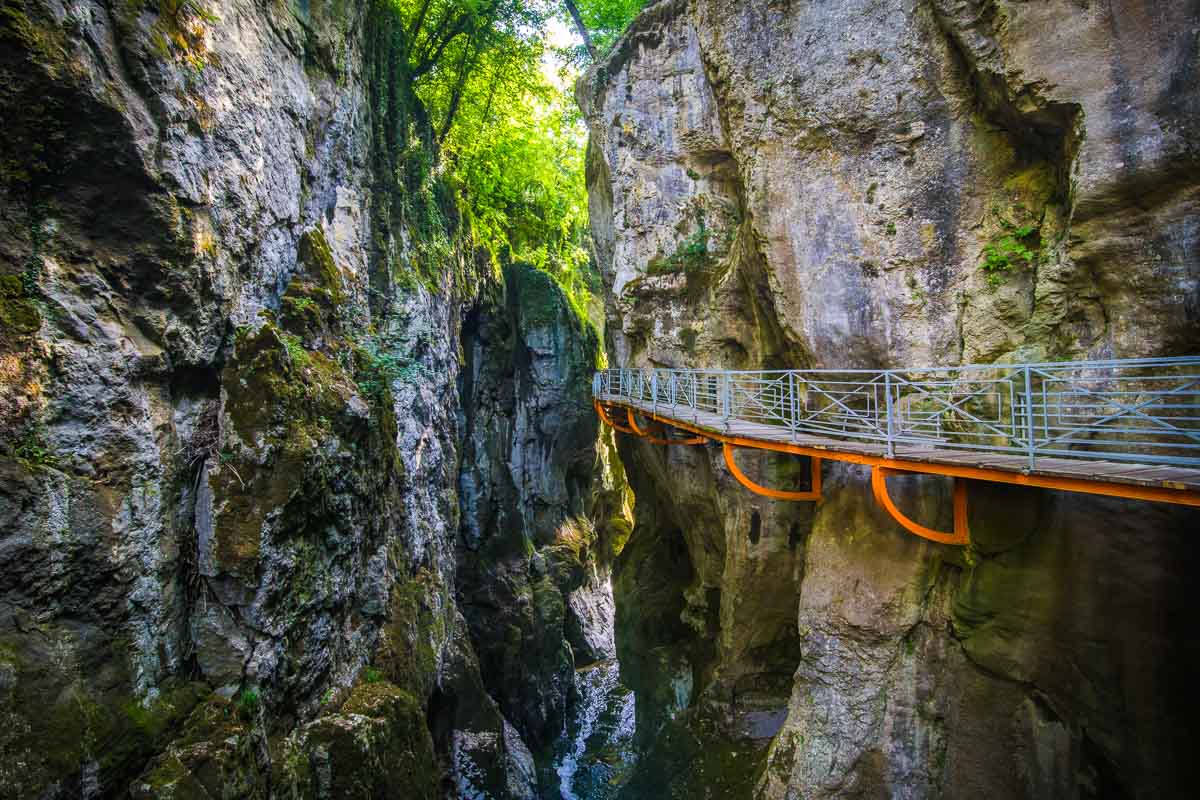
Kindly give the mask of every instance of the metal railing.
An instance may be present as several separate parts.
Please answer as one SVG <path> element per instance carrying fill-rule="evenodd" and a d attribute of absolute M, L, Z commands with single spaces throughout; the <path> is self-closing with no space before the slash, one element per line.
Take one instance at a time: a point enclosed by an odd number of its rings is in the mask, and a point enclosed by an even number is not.
<path fill-rule="evenodd" d="M 593 389 L 596 397 L 636 401 L 674 418 L 699 420 L 699 412 L 718 415 L 724 423 L 739 421 L 778 427 L 795 439 L 801 434 L 839 440 L 883 443 L 890 458 L 898 444 L 1025 455 L 1032 470 L 1038 457 L 1061 457 L 1200 466 L 1200 357 L 1175 358 L 989 365 L 891 370 L 792 370 L 767 372 L 647 369 L 612 369 L 595 373 Z"/>

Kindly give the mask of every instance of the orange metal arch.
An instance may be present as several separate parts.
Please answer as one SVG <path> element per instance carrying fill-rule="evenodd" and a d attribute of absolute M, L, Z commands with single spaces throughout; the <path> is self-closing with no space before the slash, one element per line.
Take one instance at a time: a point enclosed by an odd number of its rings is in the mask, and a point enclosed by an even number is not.
<path fill-rule="evenodd" d="M 632 409 L 626 408 L 628 422 L 633 432 L 654 444 L 658 444 L 667 445 L 671 444 L 686 445 L 697 445 L 705 443 L 709 440 L 702 436 L 696 436 L 686 439 L 681 439 L 677 440 L 673 439 L 655 437 L 638 426 L 635 413 Z"/>
<path fill-rule="evenodd" d="M 811 490 L 806 492 L 791 492 L 767 488 L 760 485 L 750 480 L 738 466 L 733 456 L 733 446 L 728 442 L 723 442 L 723 449 L 725 461 L 731 473 L 744 487 L 757 494 L 775 499 L 793 501 L 812 501 L 821 502 L 821 458 L 814 456 L 810 457 L 811 471 Z"/>
<path fill-rule="evenodd" d="M 965 545 L 969 543 L 969 532 L 967 514 L 967 497 L 965 480 L 955 477 L 954 490 L 954 532 L 948 533 L 934 530 L 921 525 L 909 518 L 900 511 L 889 496 L 886 481 L 887 476 L 898 471 L 882 466 L 873 466 L 871 480 L 875 499 L 900 525 L 910 532 L 920 537 L 943 544 L 954 545 Z"/>

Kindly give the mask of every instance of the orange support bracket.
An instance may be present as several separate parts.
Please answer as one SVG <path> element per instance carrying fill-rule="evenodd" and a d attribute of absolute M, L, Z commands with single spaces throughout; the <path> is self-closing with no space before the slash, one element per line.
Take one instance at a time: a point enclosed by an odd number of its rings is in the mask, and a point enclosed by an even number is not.
<path fill-rule="evenodd" d="M 628 422 L 633 432 L 654 444 L 671 445 L 669 444 L 688 445 L 695 445 L 707 443 L 708 439 L 702 436 L 696 436 L 686 439 L 682 439 L 676 440 L 672 439 L 655 437 L 646 431 L 640 428 L 637 423 L 635 413 L 632 409 L 626 408 Z"/>
<path fill-rule="evenodd" d="M 725 461 L 731 473 L 743 486 L 757 494 L 775 499 L 793 501 L 821 501 L 821 458 L 814 456 L 810 456 L 811 472 L 811 490 L 806 492 L 792 492 L 773 489 L 761 486 L 749 479 L 736 463 L 733 456 L 733 446 L 728 442 L 723 442 L 723 448 Z"/>
<path fill-rule="evenodd" d="M 612 420 L 603 406 L 598 401 L 594 401 L 594 405 L 599 416 L 602 421 L 614 429 L 620 432 L 637 436 L 636 432 L 628 428 L 621 426 Z"/>
<path fill-rule="evenodd" d="M 938 543 L 952 545 L 967 545 L 970 541 L 967 514 L 967 505 L 966 480 L 955 477 L 954 482 L 954 532 L 948 533 L 934 530 L 921 525 L 909 518 L 900 511 L 889 496 L 886 481 L 887 476 L 898 471 L 882 466 L 873 466 L 871 479 L 873 493 L 877 502 L 905 529 L 918 536 Z"/>

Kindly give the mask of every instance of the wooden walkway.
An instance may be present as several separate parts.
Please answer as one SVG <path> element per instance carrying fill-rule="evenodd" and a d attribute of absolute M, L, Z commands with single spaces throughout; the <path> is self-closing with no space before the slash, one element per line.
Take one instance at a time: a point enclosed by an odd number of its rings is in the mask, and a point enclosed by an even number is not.
<path fill-rule="evenodd" d="M 596 398 L 601 405 L 632 409 L 644 416 L 731 445 L 866 464 L 901 471 L 932 474 L 1169 503 L 1200 506 L 1200 469 L 1113 461 L 1038 457 L 1031 471 L 1027 456 L 896 443 L 890 458 L 883 443 L 819 437 L 801 433 L 794 434 L 786 428 L 734 419 L 727 421 L 720 416 L 683 405 L 655 404 L 603 393 Z"/>

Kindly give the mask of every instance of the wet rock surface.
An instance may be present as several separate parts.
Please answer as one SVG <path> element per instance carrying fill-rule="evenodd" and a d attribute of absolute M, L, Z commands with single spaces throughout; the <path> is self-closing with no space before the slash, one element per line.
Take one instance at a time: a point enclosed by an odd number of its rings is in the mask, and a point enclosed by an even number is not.
<path fill-rule="evenodd" d="M 999 361 L 1177 355 L 1200 351 L 1196 152 L 1187 132 L 1197 130 L 1195 66 L 1195 3 L 1160 3 L 1152 14 L 1138 3 L 883 2 L 822 4 L 664 0 L 650 5 L 608 57 L 581 80 L 576 91 L 591 130 L 588 164 L 592 225 L 605 282 L 609 356 L 615 366 L 747 369 L 893 367 Z M 721 742 L 756 765 L 726 772 L 707 797 L 1188 796 L 1180 734 L 1198 707 L 1179 670 L 1194 669 L 1196 629 L 1179 588 L 1195 566 L 1185 532 L 1198 525 L 1195 511 L 1092 497 L 971 484 L 971 550 L 944 548 L 911 537 L 875 508 L 864 469 L 827 463 L 822 504 L 786 504 L 747 494 L 728 474 L 718 450 L 623 443 L 620 451 L 637 498 L 635 531 L 615 567 L 616 641 L 624 681 L 636 691 L 640 761 L 629 792 L 685 770 Z M 939 478 L 896 479 L 896 501 L 916 518 L 948 527 L 949 491 Z M 805 488 L 805 459 L 742 452 L 738 462 L 760 485 Z M 1004 238 L 1016 236 L 1029 257 L 1016 255 Z M 685 782 L 670 791 L 706 797 Z"/>

